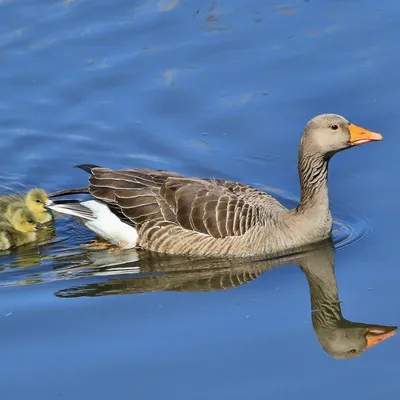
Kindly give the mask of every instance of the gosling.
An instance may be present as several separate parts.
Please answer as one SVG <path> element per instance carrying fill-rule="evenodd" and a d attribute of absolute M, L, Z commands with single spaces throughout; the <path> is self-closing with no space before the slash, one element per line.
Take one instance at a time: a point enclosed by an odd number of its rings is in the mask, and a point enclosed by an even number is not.
<path fill-rule="evenodd" d="M 48 194 L 42 189 L 36 188 L 28 191 L 27 195 L 23 194 L 16 194 L 4 195 L 0 196 L 0 214 L 4 214 L 6 212 L 9 205 L 24 202 L 30 211 L 34 214 L 36 221 L 41 223 L 45 223 L 49 222 L 53 220 L 53 215 L 51 211 L 45 208 L 45 204 L 48 199 Z"/>
<path fill-rule="evenodd" d="M 14 204 L 9 206 L 5 214 L 0 217 L 0 251 L 7 250 L 12 247 L 16 247 L 36 241 L 37 235 L 37 230 L 43 229 L 43 225 L 39 222 L 37 222 L 33 213 L 22 203 L 20 204 Z"/>

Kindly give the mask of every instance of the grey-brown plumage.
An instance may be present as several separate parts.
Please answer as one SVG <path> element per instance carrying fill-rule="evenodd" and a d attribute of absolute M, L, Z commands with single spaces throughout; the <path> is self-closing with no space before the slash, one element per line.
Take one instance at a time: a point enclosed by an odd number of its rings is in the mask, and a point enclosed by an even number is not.
<path fill-rule="evenodd" d="M 82 190 L 91 194 L 95 199 L 108 205 L 109 209 L 124 222 L 135 227 L 139 236 L 137 245 L 153 251 L 174 254 L 240 256 L 272 254 L 305 245 L 329 237 L 332 227 L 332 219 L 329 207 L 327 180 L 328 160 L 337 152 L 358 144 L 382 139 L 381 135 L 363 129 L 351 124 L 340 115 L 324 114 L 310 121 L 304 131 L 299 150 L 299 171 L 301 187 L 301 202 L 295 210 L 288 210 L 269 194 L 245 184 L 221 180 L 186 177 L 172 172 L 143 169 L 132 169 L 114 170 L 91 165 L 78 166 L 90 173 L 89 187 Z M 77 193 L 77 189 L 55 193 L 49 197 Z"/>

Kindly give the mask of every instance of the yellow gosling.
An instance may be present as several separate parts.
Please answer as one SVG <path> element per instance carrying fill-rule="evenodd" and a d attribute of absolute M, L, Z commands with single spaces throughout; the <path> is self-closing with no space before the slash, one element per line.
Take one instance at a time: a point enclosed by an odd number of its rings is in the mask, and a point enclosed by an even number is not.
<path fill-rule="evenodd" d="M 14 204 L 10 205 L 5 214 L 0 219 L 0 249 L 5 250 L 12 247 L 16 247 L 36 241 L 37 235 L 37 230 L 44 228 L 41 223 L 37 222 L 33 213 L 22 203 L 20 204 Z"/>
<path fill-rule="evenodd" d="M 14 242 L 12 237 L 9 231 L 9 225 L 0 223 L 0 251 L 2 251 L 6 250 L 10 248 L 14 245 Z"/>
<path fill-rule="evenodd" d="M 4 214 L 7 210 L 10 205 L 17 204 L 24 202 L 31 212 L 33 212 L 35 216 L 37 222 L 44 223 L 49 222 L 53 220 L 53 216 L 52 212 L 44 207 L 45 203 L 48 199 L 47 193 L 43 189 L 37 188 L 29 190 L 27 194 L 14 194 L 4 195 L 0 196 L 0 214 Z"/>

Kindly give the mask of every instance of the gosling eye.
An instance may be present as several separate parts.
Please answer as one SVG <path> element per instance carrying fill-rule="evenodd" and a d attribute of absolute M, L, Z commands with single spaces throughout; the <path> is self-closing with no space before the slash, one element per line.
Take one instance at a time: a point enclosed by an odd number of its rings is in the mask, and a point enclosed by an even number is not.
<path fill-rule="evenodd" d="M 356 354 L 357 352 L 357 350 L 356 349 L 352 349 L 348 352 L 351 354 Z"/>
<path fill-rule="evenodd" d="M 36 203 L 40 203 L 42 202 L 38 199 L 37 198 Z"/>
<path fill-rule="evenodd" d="M 33 224 L 35 222 L 31 219 L 30 219 L 27 221 L 29 224 Z"/>
<path fill-rule="evenodd" d="M 336 130 L 339 128 L 338 125 L 334 124 L 333 125 L 332 124 L 330 128 L 335 131 Z"/>

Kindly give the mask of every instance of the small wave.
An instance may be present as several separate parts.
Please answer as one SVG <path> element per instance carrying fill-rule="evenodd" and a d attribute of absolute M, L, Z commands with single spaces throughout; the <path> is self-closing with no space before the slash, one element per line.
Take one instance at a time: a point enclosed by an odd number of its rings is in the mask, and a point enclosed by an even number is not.
<path fill-rule="evenodd" d="M 351 245 L 354 245 L 364 240 L 371 235 L 373 231 L 371 221 L 364 215 L 359 213 L 359 211 L 354 209 L 347 204 L 341 203 L 342 204 L 334 203 L 335 212 L 333 213 L 334 223 L 332 235 L 335 246 L 336 249 L 347 247 Z"/>

